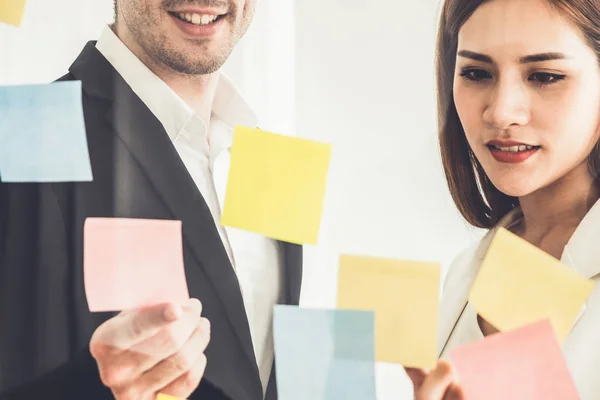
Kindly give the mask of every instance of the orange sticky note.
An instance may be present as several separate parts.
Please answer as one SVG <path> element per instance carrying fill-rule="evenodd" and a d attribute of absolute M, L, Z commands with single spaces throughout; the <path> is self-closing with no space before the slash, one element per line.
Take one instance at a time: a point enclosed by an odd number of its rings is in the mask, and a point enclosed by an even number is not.
<path fill-rule="evenodd" d="M 26 0 L 0 0 L 0 21 L 8 24 L 16 26 L 20 26 L 23 17 L 26 4 Z"/>
<path fill-rule="evenodd" d="M 548 319 L 513 330 L 491 335 L 480 341 L 451 350 L 451 358 L 459 376 L 459 381 L 467 399 L 506 400 L 575 400 L 580 399 L 555 334 Z"/>
<path fill-rule="evenodd" d="M 544 319 L 550 319 L 561 343 L 566 338 L 582 308 L 594 288 L 594 282 L 582 277 L 553 257 L 503 228 L 497 231 L 483 262 L 475 282 L 470 293 L 469 300 L 480 315 L 500 331 L 509 330 Z"/>
<path fill-rule="evenodd" d="M 185 276 L 182 247 L 181 221 L 116 218 L 87 218 L 84 227 L 84 277 L 86 294 L 90 311 L 117 311 L 140 308 L 168 302 L 183 303 L 190 299 Z"/>
<path fill-rule="evenodd" d="M 437 354 L 436 347 L 440 278 L 440 265 L 435 263 L 407 261 L 369 257 L 344 255 L 340 257 L 337 306 L 342 309 L 371 310 L 375 311 L 376 357 L 377 361 L 401 364 L 406 367 L 416 367 L 429 368 L 435 365 Z"/>
<path fill-rule="evenodd" d="M 231 164 L 221 224 L 264 235 L 274 239 L 300 244 L 317 244 L 324 200 L 326 183 L 332 146 L 304 139 L 294 138 L 250 128 L 236 127 L 231 153 Z"/>

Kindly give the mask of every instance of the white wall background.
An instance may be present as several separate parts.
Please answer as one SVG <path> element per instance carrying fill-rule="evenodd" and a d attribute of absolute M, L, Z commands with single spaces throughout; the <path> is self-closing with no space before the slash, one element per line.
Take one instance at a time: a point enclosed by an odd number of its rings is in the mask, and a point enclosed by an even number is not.
<path fill-rule="evenodd" d="M 307 247 L 302 305 L 308 307 L 334 307 L 337 287 L 337 260 L 340 253 L 359 254 L 441 262 L 445 269 L 452 257 L 480 234 L 466 226 L 455 210 L 445 186 L 437 149 L 433 58 L 439 0 L 423 0 L 407 3 L 394 0 L 260 0 L 254 24 L 224 68 L 256 108 L 262 120 L 261 128 L 332 143 L 334 147 L 319 245 Z M 23 24 L 19 29 L 0 24 L 0 85 L 48 82 L 62 75 L 88 40 L 97 38 L 104 25 L 112 20 L 112 0 L 29 0 Z M 399 366 L 382 364 L 377 367 L 378 400 L 412 399 L 410 385 Z"/>
<path fill-rule="evenodd" d="M 446 188 L 437 147 L 434 59 L 439 0 L 421 0 L 408 3 L 395 0 L 302 0 L 296 2 L 296 55 L 296 130 L 300 136 L 333 143 L 333 156 L 319 247 L 305 249 L 307 259 L 302 301 L 305 306 L 331 307 L 335 305 L 338 253 L 347 253 L 441 262 L 445 269 L 454 256 L 478 236 L 458 215 Z M 378 400 L 412 399 L 411 385 L 400 366 L 381 364 L 377 367 Z"/>

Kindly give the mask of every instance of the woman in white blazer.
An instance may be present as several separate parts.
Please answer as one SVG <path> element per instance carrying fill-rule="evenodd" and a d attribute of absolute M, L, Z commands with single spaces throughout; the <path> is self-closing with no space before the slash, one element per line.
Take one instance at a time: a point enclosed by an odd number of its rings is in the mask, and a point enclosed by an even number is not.
<path fill-rule="evenodd" d="M 444 167 L 451 194 L 460 212 L 469 223 L 490 230 L 480 242 L 457 258 L 445 283 L 440 312 L 439 357 L 444 360 L 453 348 L 482 338 L 497 331 L 478 315 L 468 302 L 468 296 L 488 247 L 497 229 L 504 227 L 562 261 L 584 277 L 600 281 L 600 35 L 600 0 L 446 0 L 442 12 L 437 43 L 437 71 L 440 145 Z M 597 285 L 563 346 L 566 360 L 582 400 L 600 399 L 600 289 Z M 415 397 L 420 400 L 461 399 L 463 395 L 450 363 L 441 360 L 433 371 L 406 369 L 415 387 Z"/>

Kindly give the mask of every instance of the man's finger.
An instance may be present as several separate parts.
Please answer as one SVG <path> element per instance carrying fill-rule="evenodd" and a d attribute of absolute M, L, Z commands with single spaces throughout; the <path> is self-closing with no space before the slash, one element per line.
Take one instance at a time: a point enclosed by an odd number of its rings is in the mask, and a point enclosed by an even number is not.
<path fill-rule="evenodd" d="M 149 338 L 155 335 L 160 329 L 177 320 L 183 315 L 183 310 L 181 305 L 171 303 L 167 303 L 139 310 L 124 317 L 123 325 L 123 329 L 119 331 L 119 338 L 115 341 L 124 347 L 122 348 L 128 348 Z"/>
<path fill-rule="evenodd" d="M 167 393 L 182 398 L 187 398 L 195 391 L 200 383 L 205 371 L 207 363 L 207 360 L 204 354 L 202 354 L 191 369 L 187 373 L 182 375 L 173 382 L 169 383 L 170 384 L 159 391 L 162 393 Z"/>
<path fill-rule="evenodd" d="M 106 321 L 99 327 L 95 330 L 90 342 L 90 350 L 92 354 L 97 360 L 105 358 L 111 358 L 132 346 L 136 343 L 140 342 L 156 333 L 160 326 L 165 325 L 178 318 L 182 313 L 181 307 L 173 304 L 163 304 L 143 309 L 132 311 L 125 311 Z"/>
<path fill-rule="evenodd" d="M 190 299 L 186 305 L 188 307 L 198 316 L 201 316 L 203 308 L 202 309 L 202 304 L 199 299 L 193 298 L 191 299 Z"/>
<path fill-rule="evenodd" d="M 179 351 L 168 358 L 161 361 L 140 377 L 139 384 L 143 387 L 148 387 L 166 394 L 181 395 L 181 393 L 170 391 L 165 392 L 160 389 L 168 385 L 189 372 L 195 367 L 207 346 L 210 339 L 210 335 L 206 322 L 202 322 Z M 184 397 L 188 395 L 184 393 Z"/>
<path fill-rule="evenodd" d="M 150 370 L 163 360 L 179 352 L 192 336 L 196 329 L 200 326 L 201 318 L 193 314 L 191 310 L 187 310 L 183 316 L 178 320 L 158 330 L 156 334 L 142 342 L 131 347 L 126 353 L 135 363 L 140 375 Z M 129 360 L 123 360 L 126 364 Z"/>

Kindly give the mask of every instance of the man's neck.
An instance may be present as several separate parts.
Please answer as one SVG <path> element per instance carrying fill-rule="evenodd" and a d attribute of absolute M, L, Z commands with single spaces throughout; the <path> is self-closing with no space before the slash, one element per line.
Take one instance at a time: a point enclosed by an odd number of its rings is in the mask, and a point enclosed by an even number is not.
<path fill-rule="evenodd" d="M 162 80 L 204 121 L 208 128 L 212 111 L 213 102 L 215 97 L 219 78 L 218 73 L 206 75 L 188 75 L 174 71 L 159 61 L 152 59 L 132 36 L 128 29 L 124 27 L 124 22 L 111 27 L 120 40 L 156 75 Z"/>
<path fill-rule="evenodd" d="M 153 70 L 153 72 L 167 84 L 185 103 L 189 105 L 192 109 L 205 123 L 208 127 L 212 112 L 213 102 L 216 94 L 219 78 L 217 73 L 209 75 L 193 76 L 183 76 L 165 72 L 160 74 Z"/>

